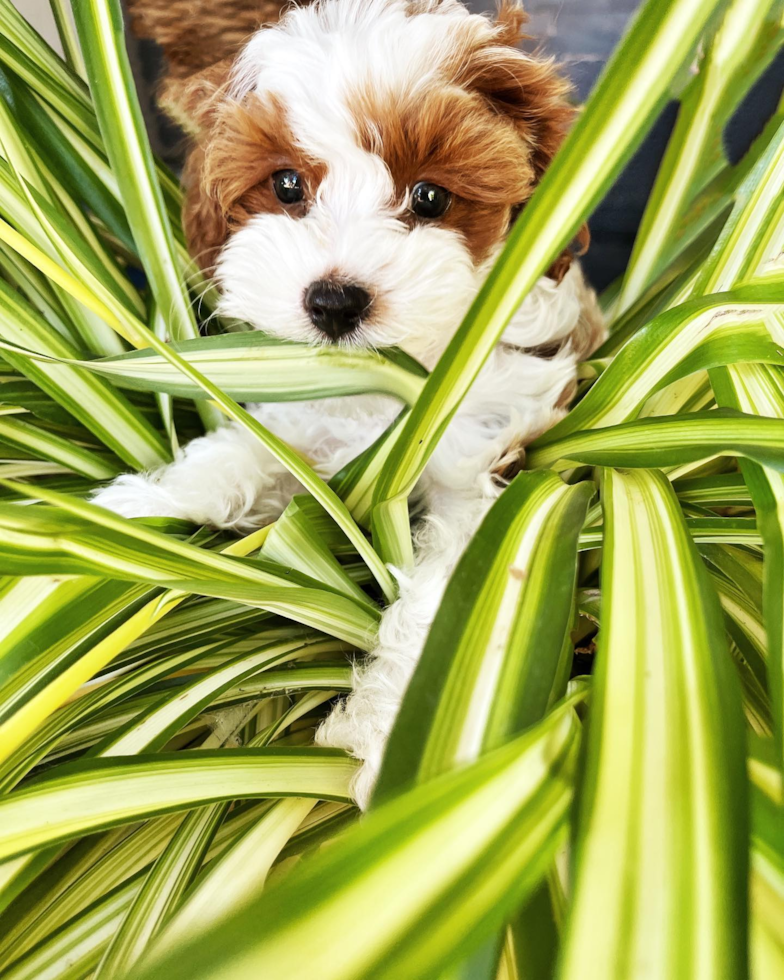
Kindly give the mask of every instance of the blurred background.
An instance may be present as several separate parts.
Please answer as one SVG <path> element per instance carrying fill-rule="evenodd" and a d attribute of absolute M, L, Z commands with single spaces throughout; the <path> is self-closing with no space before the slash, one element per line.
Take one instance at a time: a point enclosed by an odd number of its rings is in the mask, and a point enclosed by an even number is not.
<path fill-rule="evenodd" d="M 556 56 L 572 80 L 579 100 L 585 100 L 629 19 L 640 4 L 640 0 L 527 0 L 526 6 L 531 18 L 529 30 L 544 51 Z M 642 212 L 675 118 L 675 106 L 667 106 L 650 134 L 591 220 L 592 246 L 584 261 L 589 276 L 598 288 L 604 287 L 622 272 L 628 259 Z M 176 169 L 181 163 L 184 144 L 181 134 L 157 112 L 154 102 L 155 84 L 162 68 L 159 53 L 151 42 L 131 39 L 129 46 L 154 149 Z M 784 89 L 784 50 L 755 87 L 728 127 L 726 138 L 731 160 L 740 157 L 774 111 Z M 56 44 L 56 33 L 47 0 L 12 0 L 15 4 L 46 38 Z M 494 0 L 468 0 L 468 6 L 478 12 L 494 9 Z"/>

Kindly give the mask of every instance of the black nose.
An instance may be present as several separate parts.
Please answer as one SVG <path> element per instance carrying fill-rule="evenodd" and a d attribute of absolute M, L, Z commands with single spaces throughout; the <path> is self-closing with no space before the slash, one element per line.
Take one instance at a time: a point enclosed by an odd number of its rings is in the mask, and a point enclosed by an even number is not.
<path fill-rule="evenodd" d="M 372 301 L 369 293 L 360 286 L 352 284 L 343 284 L 329 280 L 320 280 L 311 284 L 305 292 L 304 306 L 313 324 L 323 333 L 335 341 L 357 328 L 362 318 L 368 315 Z"/>

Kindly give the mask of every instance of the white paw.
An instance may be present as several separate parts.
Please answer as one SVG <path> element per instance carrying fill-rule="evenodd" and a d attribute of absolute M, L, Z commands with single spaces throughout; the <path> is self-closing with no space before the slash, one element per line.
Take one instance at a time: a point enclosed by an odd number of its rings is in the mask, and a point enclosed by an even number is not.
<path fill-rule="evenodd" d="M 93 503 L 124 517 L 185 517 L 177 503 L 165 489 L 150 476 L 135 474 L 126 474 L 119 477 L 110 485 L 96 492 L 91 499 Z"/>
<path fill-rule="evenodd" d="M 228 426 L 190 443 L 172 464 L 149 474 L 129 474 L 121 476 L 108 487 L 98 492 L 93 499 L 95 503 L 125 517 L 169 517 L 185 519 L 197 524 L 245 531 L 264 525 L 277 518 L 293 495 L 301 488 L 263 446 L 236 427 Z"/>

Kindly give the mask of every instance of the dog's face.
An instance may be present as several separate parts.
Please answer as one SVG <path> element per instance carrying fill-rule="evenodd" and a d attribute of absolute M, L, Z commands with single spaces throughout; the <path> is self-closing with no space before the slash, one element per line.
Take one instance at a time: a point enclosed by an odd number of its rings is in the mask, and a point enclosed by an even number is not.
<path fill-rule="evenodd" d="M 566 86 L 549 63 L 532 59 L 515 49 L 523 17 L 518 7 L 505 7 L 494 24 L 465 10 L 456 0 L 324 0 L 312 6 L 291 10 L 276 27 L 259 30 L 235 61 L 214 67 L 179 89 L 180 108 L 198 127 L 199 140 L 188 164 L 186 226 L 193 254 L 214 273 L 222 292 L 221 310 L 276 337 L 307 342 L 380 347 L 398 345 L 431 367 L 452 337 L 511 225 L 559 144 L 572 113 L 565 100 Z"/>

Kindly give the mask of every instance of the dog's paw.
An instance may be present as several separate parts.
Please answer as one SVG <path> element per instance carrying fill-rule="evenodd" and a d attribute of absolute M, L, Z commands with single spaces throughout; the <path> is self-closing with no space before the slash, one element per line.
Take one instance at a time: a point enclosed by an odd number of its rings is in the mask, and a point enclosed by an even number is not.
<path fill-rule="evenodd" d="M 126 518 L 141 517 L 175 517 L 191 519 L 189 515 L 184 514 L 177 502 L 161 484 L 148 476 L 137 474 L 126 474 L 119 477 L 111 484 L 97 491 L 91 498 L 91 502 Z"/>

